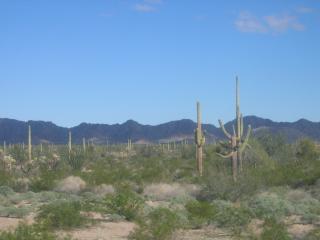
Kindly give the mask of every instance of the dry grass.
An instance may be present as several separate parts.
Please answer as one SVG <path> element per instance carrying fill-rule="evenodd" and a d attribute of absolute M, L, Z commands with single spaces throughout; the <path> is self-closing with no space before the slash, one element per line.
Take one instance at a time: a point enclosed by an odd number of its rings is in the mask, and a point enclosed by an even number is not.
<path fill-rule="evenodd" d="M 86 188 L 86 183 L 80 177 L 70 176 L 58 183 L 56 188 L 55 189 L 56 191 L 61 192 L 76 194 L 82 191 Z"/>
<path fill-rule="evenodd" d="M 158 184 L 152 184 L 145 187 L 144 191 L 144 195 L 149 197 L 153 199 L 153 200 L 162 201 L 169 200 L 175 198 L 183 197 L 188 196 L 196 196 L 199 192 L 200 190 L 198 186 L 190 184 L 183 184 L 185 185 L 175 183 L 171 184 L 160 183 Z"/>

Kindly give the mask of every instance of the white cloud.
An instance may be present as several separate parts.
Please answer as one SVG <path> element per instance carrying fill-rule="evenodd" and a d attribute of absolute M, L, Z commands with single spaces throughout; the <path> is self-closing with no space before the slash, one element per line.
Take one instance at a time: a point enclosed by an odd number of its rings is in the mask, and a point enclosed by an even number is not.
<path fill-rule="evenodd" d="M 135 10 L 141 12 L 152 12 L 156 10 L 153 6 L 146 4 L 136 4 L 134 7 Z"/>
<path fill-rule="evenodd" d="M 272 32 L 284 32 L 290 29 L 292 29 L 298 31 L 302 31 L 305 29 L 304 25 L 299 22 L 295 16 L 286 15 L 284 16 L 278 16 L 273 15 L 269 16 L 265 16 L 264 18 L 266 23 Z"/>
<path fill-rule="evenodd" d="M 144 0 L 145 3 L 154 4 L 161 4 L 164 2 L 161 0 Z"/>
<path fill-rule="evenodd" d="M 306 14 L 314 12 L 314 9 L 309 7 L 300 7 L 295 10 L 299 13 Z"/>
<path fill-rule="evenodd" d="M 140 3 L 135 4 L 134 8 L 136 11 L 143 12 L 152 12 L 157 10 L 156 5 L 159 5 L 163 3 L 163 1 L 161 0 L 144 0 Z"/>
<path fill-rule="evenodd" d="M 263 33 L 267 32 L 267 29 L 263 25 L 258 19 L 248 12 L 241 12 L 238 18 L 235 22 L 235 25 L 238 30 L 242 32 L 254 32 Z"/>
<path fill-rule="evenodd" d="M 304 31 L 305 27 L 297 18 L 296 16 L 290 15 L 270 15 L 259 18 L 255 16 L 248 12 L 241 12 L 238 17 L 235 21 L 235 26 L 238 31 L 250 33 L 280 33 L 285 32 L 289 30 L 300 31 Z"/>

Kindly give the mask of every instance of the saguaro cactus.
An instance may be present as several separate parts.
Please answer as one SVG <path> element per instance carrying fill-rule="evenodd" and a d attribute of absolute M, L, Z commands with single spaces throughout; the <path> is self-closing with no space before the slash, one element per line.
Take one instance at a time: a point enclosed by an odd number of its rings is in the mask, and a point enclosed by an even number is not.
<path fill-rule="evenodd" d="M 28 131 L 28 159 L 30 163 L 32 160 L 32 140 L 31 131 L 31 127 L 29 124 Z"/>
<path fill-rule="evenodd" d="M 72 148 L 72 134 L 70 130 L 69 131 L 69 138 L 68 143 L 69 157 L 69 159 L 71 154 Z"/>
<path fill-rule="evenodd" d="M 231 158 L 232 160 L 232 165 L 233 177 L 234 181 L 237 181 L 237 176 L 239 171 L 241 172 L 243 167 L 242 160 L 242 154 L 245 149 L 248 145 L 248 141 L 251 133 L 251 127 L 252 126 L 248 125 L 248 129 L 245 138 L 244 135 L 244 128 L 243 117 L 240 111 L 240 103 L 239 88 L 239 84 L 238 77 L 236 77 L 236 129 L 234 125 L 233 126 L 233 134 L 228 133 L 228 132 L 225 128 L 223 123 L 220 119 L 219 122 L 220 126 L 222 130 L 225 135 L 229 140 L 231 148 L 231 152 L 230 153 L 226 155 L 218 154 L 220 156 L 224 158 Z"/>
<path fill-rule="evenodd" d="M 3 144 L 3 151 L 5 157 L 6 155 L 6 141 L 4 141 Z"/>
<path fill-rule="evenodd" d="M 82 140 L 83 150 L 83 152 L 86 152 L 86 140 L 84 137 Z"/>
<path fill-rule="evenodd" d="M 199 174 L 201 177 L 203 174 L 203 154 L 202 149 L 205 142 L 205 138 L 202 131 L 201 115 L 201 111 L 200 104 L 201 103 L 197 102 L 197 127 L 195 130 L 195 136 L 196 152 L 197 166 Z"/>
<path fill-rule="evenodd" d="M 127 146 L 127 150 L 130 151 L 132 150 L 132 140 L 130 139 L 128 139 Z"/>

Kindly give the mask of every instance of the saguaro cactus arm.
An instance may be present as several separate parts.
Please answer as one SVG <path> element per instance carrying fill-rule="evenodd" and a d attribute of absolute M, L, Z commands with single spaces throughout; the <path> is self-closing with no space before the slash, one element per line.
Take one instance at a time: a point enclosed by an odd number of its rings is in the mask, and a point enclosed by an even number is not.
<path fill-rule="evenodd" d="M 248 128 L 246 136 L 241 145 L 240 149 L 239 150 L 241 154 L 247 146 L 249 146 L 248 142 L 251 134 L 252 128 L 250 124 L 248 127 Z"/>
<path fill-rule="evenodd" d="M 233 156 L 234 152 L 229 153 L 228 155 L 224 155 L 219 153 L 217 153 L 217 155 L 223 158 L 227 159 Z"/>
<path fill-rule="evenodd" d="M 243 116 L 241 113 L 240 118 L 240 133 L 241 134 L 240 137 L 241 135 L 240 139 L 243 135 L 244 131 L 244 125 Z"/>
<path fill-rule="evenodd" d="M 225 127 L 222 121 L 220 119 L 219 122 L 221 128 L 223 132 L 226 136 L 227 138 L 231 139 L 232 138 L 231 134 L 229 134 L 225 128 Z"/>

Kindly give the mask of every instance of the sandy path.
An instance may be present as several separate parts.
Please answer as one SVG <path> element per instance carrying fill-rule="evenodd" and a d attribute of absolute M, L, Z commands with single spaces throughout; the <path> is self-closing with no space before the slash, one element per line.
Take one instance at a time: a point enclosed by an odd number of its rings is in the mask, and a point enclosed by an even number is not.
<path fill-rule="evenodd" d="M 62 234 L 63 235 L 68 234 L 74 238 L 78 240 L 123 240 L 127 239 L 128 236 L 135 226 L 133 223 L 127 222 L 104 222 L 106 223 L 101 223 L 90 228 L 73 230 Z"/>
<path fill-rule="evenodd" d="M 0 231 L 6 231 L 11 229 L 15 229 L 22 220 L 17 218 L 12 218 L 0 217 Z"/>

